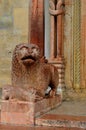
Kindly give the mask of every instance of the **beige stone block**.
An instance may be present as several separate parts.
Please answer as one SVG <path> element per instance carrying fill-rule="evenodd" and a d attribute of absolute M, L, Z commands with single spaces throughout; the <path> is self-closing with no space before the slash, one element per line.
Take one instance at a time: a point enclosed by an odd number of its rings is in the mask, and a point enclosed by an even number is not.
<path fill-rule="evenodd" d="M 28 8 L 14 8 L 13 12 L 14 22 L 14 29 L 20 31 L 20 34 L 23 35 L 27 35 L 28 33 Z"/>
<path fill-rule="evenodd" d="M 9 0 L 9 1 L 13 6 L 14 7 L 28 7 L 29 5 L 30 0 Z"/>
<path fill-rule="evenodd" d="M 0 88 L 6 84 L 10 84 L 11 82 L 11 59 L 10 59 L 3 57 L 4 58 L 0 58 L 0 62 L 1 60 L 0 65 Z M 4 52 L 3 51 L 3 53 L 4 53 Z"/>
<path fill-rule="evenodd" d="M 14 49 L 17 43 L 18 44 L 23 42 L 27 42 L 28 40 L 28 12 L 29 14 L 28 8 L 29 0 L 1 0 L 0 3 L 0 22 L 1 20 L 0 28 L 1 26 L 0 33 L 0 87 L 1 87 L 6 84 L 10 84 L 11 82 L 11 68 L 12 54 Z M 10 22 L 10 19 L 12 21 Z M 9 24 L 11 23 L 12 23 L 13 24 Z M 11 25 L 13 26 L 8 26 Z M 12 19 L 10 18 L 14 18 Z M 8 19 L 5 19 L 6 18 Z M 4 21 L 1 21 L 2 20 Z"/>

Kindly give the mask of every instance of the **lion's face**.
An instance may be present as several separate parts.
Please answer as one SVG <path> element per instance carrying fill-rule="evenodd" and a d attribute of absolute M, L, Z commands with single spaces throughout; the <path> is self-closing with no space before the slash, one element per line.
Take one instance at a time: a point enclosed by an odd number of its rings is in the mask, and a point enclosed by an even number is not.
<path fill-rule="evenodd" d="M 39 60 L 40 56 L 40 51 L 38 46 L 34 44 L 20 44 L 18 45 L 17 45 L 15 49 L 17 54 L 17 59 L 19 62 L 24 64 L 25 65 L 29 65 L 34 63 Z"/>

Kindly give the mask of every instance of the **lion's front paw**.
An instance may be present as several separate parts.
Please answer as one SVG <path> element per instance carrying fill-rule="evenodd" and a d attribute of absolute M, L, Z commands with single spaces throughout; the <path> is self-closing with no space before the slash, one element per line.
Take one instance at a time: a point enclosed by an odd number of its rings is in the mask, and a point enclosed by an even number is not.
<path fill-rule="evenodd" d="M 49 95 L 51 97 L 55 97 L 56 93 L 56 91 L 54 90 L 50 90 Z"/>

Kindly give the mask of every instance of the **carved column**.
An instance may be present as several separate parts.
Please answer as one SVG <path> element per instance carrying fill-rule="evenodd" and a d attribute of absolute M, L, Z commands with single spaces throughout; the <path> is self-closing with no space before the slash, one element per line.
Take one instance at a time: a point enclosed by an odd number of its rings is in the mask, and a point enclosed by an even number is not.
<path fill-rule="evenodd" d="M 81 22 L 80 20 L 81 26 L 81 77 L 80 75 L 81 79 L 81 87 L 85 93 L 86 91 L 86 0 L 85 0 L 81 1 L 81 2 L 80 6 L 81 4 Z"/>
<path fill-rule="evenodd" d="M 54 51 L 55 47 L 54 48 L 55 44 L 54 46 L 55 42 L 55 34 L 54 36 L 55 28 L 55 18 L 53 14 L 50 16 L 51 27 L 50 32 L 50 50 L 51 48 L 50 53 L 50 58 L 53 59 L 54 59 L 55 55 L 55 49 Z M 49 11 L 50 9 L 50 13 L 51 15 L 51 11 L 54 10 L 55 10 L 55 0 L 50 0 L 49 3 L 50 7 Z"/>
<path fill-rule="evenodd" d="M 81 68 L 80 70 L 81 62 L 81 44 L 80 46 L 81 40 L 81 33 L 80 35 L 81 29 L 81 9 L 80 11 L 81 5 L 81 1 L 79 0 L 74 0 L 73 3 L 74 7 L 73 5 L 73 85 L 74 89 L 79 90 L 81 86 L 80 84 L 81 80 L 80 82 L 81 78 L 81 73 L 80 75 Z"/>
<path fill-rule="evenodd" d="M 50 41 L 51 41 L 50 45 L 51 49 L 50 56 L 50 63 L 52 63 L 58 67 L 59 77 L 59 86 L 60 88 L 65 86 L 64 77 L 64 68 L 65 70 L 64 61 L 63 54 L 61 53 L 63 53 L 62 49 L 63 45 L 62 46 L 63 42 L 63 39 L 62 41 L 63 37 L 63 33 L 62 35 L 63 30 L 62 30 L 63 28 L 62 27 L 63 23 L 62 25 L 62 20 L 64 12 L 63 5 L 64 5 L 64 1 L 62 0 L 50 0 L 49 3 L 49 9 L 51 20 L 51 34 Z"/>
<path fill-rule="evenodd" d="M 64 13 L 63 10 L 63 6 L 62 5 L 64 4 L 62 0 L 58 0 L 56 7 L 57 10 L 59 10 L 59 15 L 57 17 L 57 58 L 60 57 L 62 57 L 62 37 L 63 39 L 62 32 L 62 14 Z"/>
<path fill-rule="evenodd" d="M 40 48 L 43 56 L 44 52 L 44 0 L 30 0 L 30 43 L 32 43 L 37 44 Z"/>

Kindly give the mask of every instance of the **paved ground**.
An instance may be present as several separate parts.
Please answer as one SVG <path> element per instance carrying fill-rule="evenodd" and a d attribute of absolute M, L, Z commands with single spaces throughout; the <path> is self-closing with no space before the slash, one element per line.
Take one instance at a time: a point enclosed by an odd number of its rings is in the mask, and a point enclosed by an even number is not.
<path fill-rule="evenodd" d="M 52 114 L 58 114 L 71 115 L 82 116 L 86 116 L 86 101 L 70 101 L 68 102 L 66 101 L 64 102 L 57 108 L 47 113 Z"/>

